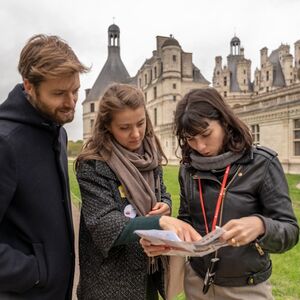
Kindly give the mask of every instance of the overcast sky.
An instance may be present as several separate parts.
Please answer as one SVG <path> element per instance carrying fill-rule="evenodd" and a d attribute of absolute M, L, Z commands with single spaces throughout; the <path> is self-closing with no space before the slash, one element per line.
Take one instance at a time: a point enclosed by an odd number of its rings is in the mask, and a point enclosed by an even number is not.
<path fill-rule="evenodd" d="M 229 53 L 229 43 L 235 33 L 240 39 L 242 45 L 245 49 L 245 57 L 252 60 L 252 77 L 255 69 L 259 64 L 259 50 L 266 46 L 270 52 L 278 47 L 281 43 L 290 44 L 292 53 L 294 56 L 294 43 L 300 39 L 300 0 L 294 0 L 190 0 L 154 0 L 150 1 L 136 0 L 113 0 L 109 1 L 93 0 L 1 0 L 0 9 L 0 103 L 6 99 L 8 93 L 21 78 L 17 71 L 17 66 L 20 52 L 27 40 L 34 34 L 42 33 L 59 35 L 68 42 L 83 63 L 92 67 L 91 72 L 82 76 L 80 98 L 77 105 L 75 120 L 70 124 L 66 126 L 70 139 L 75 140 L 82 138 L 82 102 L 84 98 L 84 89 L 92 87 L 107 58 L 107 28 L 114 22 L 120 27 L 121 57 L 130 75 L 134 76 L 145 60 L 151 57 L 156 45 L 156 35 L 168 36 L 172 34 L 179 42 L 184 52 L 193 52 L 193 62 L 201 71 L 204 76 L 211 82 L 216 55 L 222 55 L 224 64 Z"/>

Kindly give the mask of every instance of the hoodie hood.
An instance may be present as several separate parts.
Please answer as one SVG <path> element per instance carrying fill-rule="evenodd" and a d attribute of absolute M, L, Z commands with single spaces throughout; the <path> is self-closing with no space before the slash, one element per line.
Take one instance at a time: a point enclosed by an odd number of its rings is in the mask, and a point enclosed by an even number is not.
<path fill-rule="evenodd" d="M 47 119 L 38 112 L 31 104 L 27 99 L 23 86 L 23 84 L 17 84 L 13 90 L 9 93 L 8 97 L 0 106 L 0 120 L 7 120 L 20 123 L 27 124 L 32 126 L 53 129 L 59 127 L 52 121 Z"/>

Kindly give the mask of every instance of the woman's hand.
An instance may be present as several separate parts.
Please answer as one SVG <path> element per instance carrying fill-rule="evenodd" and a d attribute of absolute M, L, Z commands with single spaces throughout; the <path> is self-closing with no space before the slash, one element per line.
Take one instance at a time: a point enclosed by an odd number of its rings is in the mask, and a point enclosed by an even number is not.
<path fill-rule="evenodd" d="M 167 216 L 162 216 L 159 220 L 159 224 L 162 230 L 170 230 L 176 233 L 181 240 L 189 242 L 196 241 L 201 239 L 201 236 L 191 225 L 176 218 Z"/>
<path fill-rule="evenodd" d="M 187 223 L 175 218 L 166 216 L 162 216 L 159 220 L 159 224 L 161 229 L 174 231 L 182 241 L 190 242 L 200 240 L 202 237 L 192 226 Z M 148 256 L 155 256 L 164 254 L 171 250 L 172 248 L 166 245 L 152 245 L 151 242 L 146 239 L 142 238 L 140 241 L 140 243 L 143 248 L 145 252 Z"/>
<path fill-rule="evenodd" d="M 265 234 L 265 229 L 263 221 L 259 217 L 255 216 L 251 216 L 249 217 L 245 217 L 238 219 L 233 219 L 226 223 L 223 227 L 226 231 L 220 238 L 222 241 L 226 241 L 230 245 L 238 247 L 244 245 L 248 244 L 253 241 L 259 236 Z"/>
<path fill-rule="evenodd" d="M 144 238 L 141 238 L 140 241 L 141 246 L 142 246 L 144 251 L 149 257 L 163 255 L 161 254 L 166 254 L 167 252 L 171 250 L 171 248 L 167 246 L 163 245 L 152 245 L 151 242 Z"/>
<path fill-rule="evenodd" d="M 169 205 L 163 202 L 157 202 L 152 209 L 148 214 L 148 216 L 155 215 L 161 215 L 170 216 L 171 212 Z"/>

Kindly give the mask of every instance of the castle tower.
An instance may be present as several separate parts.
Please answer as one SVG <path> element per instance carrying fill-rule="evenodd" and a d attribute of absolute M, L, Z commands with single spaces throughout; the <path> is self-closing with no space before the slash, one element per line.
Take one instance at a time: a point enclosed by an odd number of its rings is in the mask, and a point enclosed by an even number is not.
<path fill-rule="evenodd" d="M 230 46 L 230 54 L 233 55 L 240 55 L 240 45 L 241 43 L 239 38 L 235 36 L 231 39 Z"/>
<path fill-rule="evenodd" d="M 126 68 L 121 59 L 120 52 L 120 28 L 115 24 L 111 24 L 108 29 L 108 55 L 107 59 L 92 88 L 90 89 L 86 89 L 86 98 L 83 102 L 83 137 L 85 141 L 91 134 L 98 107 L 99 101 L 108 86 L 113 83 L 129 83 L 132 79 L 129 74 Z"/>
<path fill-rule="evenodd" d="M 220 56 L 216 56 L 215 59 L 215 65 L 213 75 L 213 85 L 215 88 L 219 88 L 221 84 L 222 72 L 222 57 Z"/>
<path fill-rule="evenodd" d="M 215 56 L 215 66 L 213 76 L 213 87 L 217 89 L 221 93 L 224 98 L 227 98 L 228 103 L 232 106 L 242 103 L 236 103 L 236 97 L 239 97 L 240 101 L 247 103 L 249 100 L 249 93 L 251 93 L 253 89 L 251 81 L 251 60 L 244 58 L 244 49 L 241 45 L 240 39 L 235 35 L 230 41 L 230 52 L 227 58 L 227 65 L 222 66 L 222 56 Z"/>
<path fill-rule="evenodd" d="M 162 55 L 163 73 L 163 77 L 167 77 L 171 76 L 180 78 L 181 76 L 181 48 L 177 40 L 171 35 L 167 40 L 165 40 L 162 46 Z"/>
<path fill-rule="evenodd" d="M 268 57 L 268 49 L 269 48 L 265 47 L 261 49 L 260 52 L 260 56 L 261 68 L 267 67 L 266 66 L 266 65 Z"/>

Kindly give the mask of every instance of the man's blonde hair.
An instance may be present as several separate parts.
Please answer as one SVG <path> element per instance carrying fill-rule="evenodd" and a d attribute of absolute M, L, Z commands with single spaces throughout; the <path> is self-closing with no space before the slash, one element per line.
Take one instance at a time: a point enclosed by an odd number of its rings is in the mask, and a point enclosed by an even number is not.
<path fill-rule="evenodd" d="M 86 73 L 89 69 L 81 63 L 70 46 L 58 36 L 50 36 L 41 34 L 31 37 L 21 52 L 18 69 L 23 79 L 28 79 L 36 88 L 44 81 L 47 79 L 53 79 L 72 75 L 76 73 Z"/>

